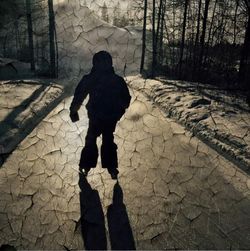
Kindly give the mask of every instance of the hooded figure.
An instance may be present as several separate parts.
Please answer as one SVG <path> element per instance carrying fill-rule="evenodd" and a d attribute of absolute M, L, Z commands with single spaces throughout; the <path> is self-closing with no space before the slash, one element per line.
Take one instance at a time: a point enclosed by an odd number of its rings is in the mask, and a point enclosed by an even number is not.
<path fill-rule="evenodd" d="M 89 100 L 86 106 L 88 112 L 89 122 L 89 126 L 85 140 L 85 146 L 82 151 L 79 167 L 84 170 L 85 175 L 87 175 L 88 171 L 96 166 L 98 157 L 98 150 L 96 142 L 98 136 L 102 135 L 101 158 L 102 167 L 107 168 L 113 180 L 117 178 L 118 171 L 117 154 L 117 147 L 115 143 L 113 134 L 117 123 L 123 115 L 128 107 L 131 99 L 127 85 L 123 78 L 115 74 L 112 64 L 112 57 L 107 51 L 100 51 L 93 56 L 93 66 L 90 74 L 83 76 L 83 77 L 76 88 L 73 100 L 70 107 L 70 116 L 73 123 L 79 119 L 78 112 L 85 98 L 89 95 Z"/>

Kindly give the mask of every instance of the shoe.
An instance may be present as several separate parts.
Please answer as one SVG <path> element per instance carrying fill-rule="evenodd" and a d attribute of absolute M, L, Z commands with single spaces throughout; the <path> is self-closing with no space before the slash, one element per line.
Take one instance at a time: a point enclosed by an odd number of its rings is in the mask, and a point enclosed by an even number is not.
<path fill-rule="evenodd" d="M 81 171 L 80 169 L 80 173 L 82 173 L 82 175 L 86 177 L 88 174 L 89 170 L 82 169 Z"/>
<path fill-rule="evenodd" d="M 118 176 L 117 178 L 117 173 L 111 172 L 110 174 L 112 179 L 115 180 L 117 180 Z"/>
<path fill-rule="evenodd" d="M 83 175 L 86 176 L 88 175 L 89 170 L 84 170 L 83 168 Z"/>

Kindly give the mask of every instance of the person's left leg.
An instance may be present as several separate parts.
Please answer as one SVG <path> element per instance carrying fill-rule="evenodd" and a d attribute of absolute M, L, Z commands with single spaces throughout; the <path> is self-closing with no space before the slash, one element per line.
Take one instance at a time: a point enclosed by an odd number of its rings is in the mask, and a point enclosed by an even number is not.
<path fill-rule="evenodd" d="M 100 134 L 101 132 L 98 125 L 98 122 L 92 119 L 89 119 L 89 126 L 85 140 L 85 145 L 81 153 L 81 156 L 79 165 L 80 169 L 84 169 L 86 174 L 87 174 L 90 169 L 96 167 L 97 163 L 98 155 L 98 149 L 96 143 L 97 138 Z"/>
<path fill-rule="evenodd" d="M 114 142 L 114 138 L 113 133 L 114 133 L 117 121 L 108 121 L 110 122 L 105 122 L 103 128 L 102 133 L 102 137 L 101 156 L 101 160 L 102 166 L 103 168 L 107 168 L 113 179 L 117 178 L 117 174 L 119 173 L 117 169 L 118 167 L 117 150 L 117 146 Z"/>

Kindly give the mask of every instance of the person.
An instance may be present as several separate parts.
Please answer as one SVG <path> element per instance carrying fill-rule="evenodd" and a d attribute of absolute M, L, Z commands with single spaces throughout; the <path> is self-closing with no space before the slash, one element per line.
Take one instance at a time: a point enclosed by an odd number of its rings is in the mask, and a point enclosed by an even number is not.
<path fill-rule="evenodd" d="M 106 51 L 100 51 L 94 55 L 92 60 L 93 66 L 90 73 L 82 78 L 75 90 L 74 97 L 70 106 L 70 117 L 73 123 L 79 119 L 78 112 L 85 98 L 89 95 L 89 99 L 86 106 L 89 119 L 89 125 L 85 141 L 85 145 L 81 153 L 79 168 L 83 171 L 84 175 L 87 175 L 90 169 L 96 167 L 98 156 L 98 150 L 96 142 L 97 138 L 102 134 L 101 157 L 101 161 L 102 167 L 107 169 L 113 179 L 117 179 L 118 171 L 117 150 L 117 146 L 114 142 L 114 138 L 113 134 L 117 123 L 124 114 L 130 103 L 131 97 L 126 82 L 122 77 L 115 74 L 111 55 Z"/>

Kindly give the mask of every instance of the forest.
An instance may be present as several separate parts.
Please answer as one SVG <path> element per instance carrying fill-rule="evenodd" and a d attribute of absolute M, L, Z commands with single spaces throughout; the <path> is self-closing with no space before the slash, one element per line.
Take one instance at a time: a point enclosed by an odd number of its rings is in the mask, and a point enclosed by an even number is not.
<path fill-rule="evenodd" d="M 141 28 L 142 48 L 140 68 L 140 72 L 146 77 L 154 78 L 158 76 L 163 76 L 167 78 L 198 82 L 215 85 L 221 88 L 249 92 L 250 56 L 250 0 L 137 0 L 135 1 L 128 1 L 125 10 L 119 2 L 115 4 L 111 1 L 105 1 L 99 4 L 100 19 L 114 26 L 125 28 L 129 26 Z M 0 11 L 0 36 L 1 46 L 0 53 L 2 58 L 13 58 L 30 63 L 31 69 L 39 75 L 58 77 L 58 49 L 55 18 L 56 14 L 53 9 L 53 0 L 2 0 Z M 88 0 L 80 1 L 82 5 L 88 5 Z M 35 35 L 40 39 L 34 39 Z"/>
<path fill-rule="evenodd" d="M 249 66 L 250 36 L 250 1 L 241 1 L 207 0 L 192 1 L 190 0 L 181 1 L 155 0 L 151 4 L 146 1 L 144 3 L 143 42 L 143 55 L 141 65 L 141 73 L 144 68 L 144 53 L 146 46 L 147 40 L 152 39 L 152 59 L 151 76 L 161 75 L 165 75 L 180 79 L 192 81 L 198 81 L 209 84 L 230 88 L 249 89 L 248 82 L 250 70 Z M 147 10 L 150 14 L 152 27 L 151 26 L 152 33 L 147 36 L 148 18 Z"/>
<path fill-rule="evenodd" d="M 56 60 L 58 56 L 56 52 L 57 50 L 55 22 L 55 17 L 53 7 L 53 0 L 44 1 L 42 0 L 3 0 L 0 4 L 0 30 L 1 52 L 3 58 L 13 58 L 25 62 L 29 62 L 31 70 L 38 76 L 57 77 L 57 69 Z"/>

